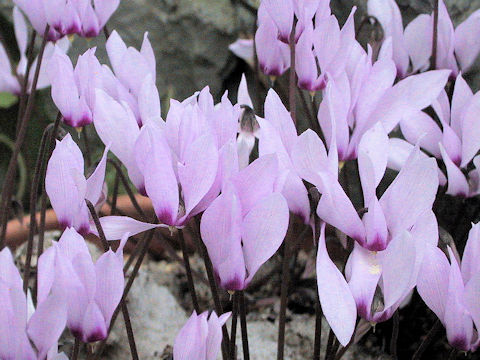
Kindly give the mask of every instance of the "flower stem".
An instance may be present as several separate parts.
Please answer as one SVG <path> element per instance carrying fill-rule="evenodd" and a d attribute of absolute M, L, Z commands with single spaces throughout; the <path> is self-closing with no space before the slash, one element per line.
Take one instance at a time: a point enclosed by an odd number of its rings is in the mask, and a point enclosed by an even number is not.
<path fill-rule="evenodd" d="M 277 360 L 283 360 L 284 358 L 285 332 L 286 314 L 287 303 L 288 297 L 288 290 L 290 279 L 290 271 L 289 267 L 291 251 L 287 237 L 284 241 L 284 247 L 282 263 L 282 272 L 281 293 L 281 297 L 279 319 L 279 326 L 277 346 Z"/>
<path fill-rule="evenodd" d="M 431 344 L 439 330 L 441 329 L 442 325 L 439 319 L 437 319 L 432 327 L 418 348 L 415 352 L 412 357 L 412 360 L 420 360 L 424 352 L 430 344 Z"/>
<path fill-rule="evenodd" d="M 110 248 L 108 241 L 106 239 L 105 234 L 101 225 L 100 221 L 93 204 L 88 200 L 86 198 L 85 201 L 89 210 L 97 230 L 100 239 L 103 246 L 105 252 L 107 252 Z"/>
<path fill-rule="evenodd" d="M 239 293 L 238 291 L 233 294 L 232 303 L 232 315 L 230 345 L 230 360 L 236 360 L 236 333 L 237 329 L 238 307 Z"/>
<path fill-rule="evenodd" d="M 131 352 L 132 360 L 139 360 L 139 358 L 135 341 L 129 313 L 128 310 L 127 305 L 125 301 L 122 301 L 121 306 L 122 314 L 124 319 L 127 335 L 128 340 Z"/>
<path fill-rule="evenodd" d="M 34 30 L 32 34 L 32 37 L 28 46 L 27 51 L 27 65 L 25 73 L 21 86 L 20 94 L 19 109 L 17 119 L 16 135 L 18 136 L 18 132 L 20 128 L 20 123 L 23 116 L 28 96 L 27 92 L 28 84 L 29 79 L 32 66 L 34 59 L 34 48 L 37 32 Z"/>
<path fill-rule="evenodd" d="M 195 310 L 199 315 L 200 309 L 197 298 L 196 293 L 195 286 L 193 278 L 188 254 L 182 229 L 179 229 L 178 232 L 179 243 L 182 251 L 183 257 L 187 278 L 188 285 L 190 294 L 192 299 L 192 303 Z"/>
<path fill-rule="evenodd" d="M 390 353 L 393 359 L 395 360 L 398 358 L 397 351 L 397 344 L 399 332 L 399 328 L 400 322 L 398 310 L 394 312 L 393 319 L 393 326 L 391 339 L 390 346 Z"/>
<path fill-rule="evenodd" d="M 130 187 L 128 180 L 125 176 L 122 171 L 121 165 L 119 163 L 116 159 L 107 159 L 107 162 L 111 164 L 115 167 L 116 173 L 119 176 L 123 186 L 127 193 L 133 205 L 138 213 L 142 216 L 143 220 L 143 221 L 147 221 L 147 216 L 141 207 L 138 203 L 132 190 Z"/>
<path fill-rule="evenodd" d="M 250 360 L 249 350 L 248 337 L 247 325 L 246 316 L 246 308 L 244 291 L 240 291 L 239 294 L 239 306 L 240 318 L 241 326 L 242 340 L 242 344 L 244 360 Z"/>
<path fill-rule="evenodd" d="M 71 360 L 77 360 L 78 358 L 80 346 L 80 341 L 76 338 L 75 337 L 74 344 L 71 356 Z"/>
<path fill-rule="evenodd" d="M 143 245 L 137 258 L 137 260 L 132 271 L 128 277 L 127 283 L 125 286 L 121 301 L 117 307 L 112 315 L 108 333 L 109 335 L 113 327 L 119 312 L 121 303 L 124 302 L 131 288 L 145 256 L 149 247 L 151 240 L 152 240 L 155 229 L 151 229 L 147 234 L 145 238 L 145 242 L 141 245 Z M 99 359 L 106 345 L 107 339 L 102 340 L 99 345 L 94 355 L 93 359 Z"/>
<path fill-rule="evenodd" d="M 32 83 L 32 92 L 28 99 L 27 105 L 20 124 L 14 149 L 12 153 L 6 174 L 1 194 L 0 209 L 0 250 L 4 248 L 7 226 L 8 215 L 9 211 L 11 198 L 14 186 L 17 160 L 22 146 L 24 142 L 29 122 L 35 105 L 36 93 L 34 90 L 37 86 L 41 66 L 44 52 L 47 42 L 47 37 L 49 26 L 47 25 L 40 50 L 34 76 Z"/>
<path fill-rule="evenodd" d="M 290 113 L 293 121 L 296 126 L 296 82 L 295 59 L 295 36 L 296 22 L 294 21 L 292 26 L 292 30 L 291 30 L 289 43 L 290 49 L 290 60 L 289 83 L 289 103 Z"/>
<path fill-rule="evenodd" d="M 317 300 L 315 306 L 315 312 L 316 316 L 315 321 L 315 328 L 314 345 L 314 349 L 313 360 L 320 360 L 321 341 L 322 327 L 322 318 L 323 312 L 320 303 L 319 298 L 317 293 Z"/>
<path fill-rule="evenodd" d="M 215 311 L 219 317 L 223 312 L 223 308 L 220 299 L 218 289 L 215 278 L 211 261 L 208 255 L 208 252 L 201 238 L 200 230 L 200 226 L 197 218 L 195 218 L 193 222 L 196 234 L 195 238 L 198 251 L 203 257 L 209 283 L 214 303 Z M 223 335 L 222 344 L 222 354 L 223 360 L 227 360 L 229 353 L 229 339 L 230 339 L 226 325 L 223 325 L 222 330 Z"/>
<path fill-rule="evenodd" d="M 438 31 L 439 9 L 439 2 L 438 0 L 434 0 L 434 16 L 433 33 L 432 52 L 431 59 L 432 57 L 432 62 L 431 66 L 433 70 L 437 68 L 437 59 L 438 37 Z"/>
<path fill-rule="evenodd" d="M 50 124 L 45 129 L 43 133 L 37 158 L 35 168 L 30 194 L 30 214 L 29 235 L 27 245 L 26 261 L 25 264 L 23 282 L 23 289 L 25 293 L 27 292 L 31 270 L 31 264 L 35 231 L 37 227 L 36 220 L 36 210 L 39 184 L 42 173 L 42 167 L 45 160 L 45 154 L 47 147 L 47 139 L 51 132 L 54 124 Z"/>

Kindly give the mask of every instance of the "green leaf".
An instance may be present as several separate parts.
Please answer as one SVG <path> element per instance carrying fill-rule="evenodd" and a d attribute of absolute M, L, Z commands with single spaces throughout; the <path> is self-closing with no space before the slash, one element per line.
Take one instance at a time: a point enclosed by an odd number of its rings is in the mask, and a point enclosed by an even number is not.
<path fill-rule="evenodd" d="M 18 99 L 18 97 L 10 93 L 6 92 L 0 92 L 0 108 L 8 108 L 12 106 L 17 103 Z"/>

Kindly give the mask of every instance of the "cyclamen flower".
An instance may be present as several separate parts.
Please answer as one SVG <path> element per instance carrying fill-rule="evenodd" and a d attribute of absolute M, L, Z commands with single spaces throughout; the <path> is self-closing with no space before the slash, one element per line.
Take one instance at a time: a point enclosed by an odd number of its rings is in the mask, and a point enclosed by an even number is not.
<path fill-rule="evenodd" d="M 16 39 L 20 54 L 20 60 L 16 68 L 11 63 L 6 51 L 2 44 L 0 44 L 0 92 L 7 92 L 16 95 L 20 95 L 23 81 L 25 75 L 28 60 L 26 55 L 28 38 L 28 29 L 24 17 L 18 8 L 14 6 L 13 13 L 13 20 Z M 44 59 L 40 71 L 36 89 L 38 90 L 48 87 L 50 83 L 46 73 L 46 65 L 54 52 L 54 44 L 48 43 L 44 51 Z M 57 41 L 57 47 L 62 53 L 66 53 L 70 45 L 68 39 Z M 33 79 L 35 71 L 30 71 L 26 89 L 27 93 L 30 93 Z M 32 69 L 35 69 L 38 59 L 35 59 L 32 64 Z"/>
<path fill-rule="evenodd" d="M 301 217 L 304 222 L 308 224 L 310 220 L 310 205 L 307 191 L 300 177 L 296 172 L 292 155 L 298 140 L 297 132 L 292 119 L 279 97 L 272 88 L 268 93 L 265 103 L 265 119 L 257 118 L 260 125 L 259 138 L 259 155 L 262 156 L 269 154 L 274 154 L 278 157 L 279 175 L 276 185 L 276 189 L 284 196 L 288 203 L 288 206 L 291 212 Z"/>
<path fill-rule="evenodd" d="M 60 288 L 64 295 L 64 300 L 67 307 L 67 326 L 75 337 L 84 342 L 95 342 L 106 338 L 112 315 L 122 297 L 124 286 L 123 261 L 123 248 L 130 234 L 125 234 L 117 251 L 113 253 L 111 249 L 102 255 L 94 264 L 84 239 L 73 228 L 67 228 L 58 242 L 44 252 L 38 261 L 38 301 L 39 307 L 48 300 L 50 295 L 56 288 Z"/>
<path fill-rule="evenodd" d="M 52 298 L 47 307 L 39 308 L 29 320 L 27 312 L 27 299 L 23 289 L 22 279 L 14 263 L 12 255 L 8 248 L 4 248 L 0 253 L 0 330 L 2 334 L 0 341 L 0 359 L 22 359 L 29 360 L 44 359 L 48 352 L 57 342 L 65 326 L 66 312 L 62 310 L 62 305 L 57 303 L 58 298 Z M 33 341 L 38 351 L 38 358 L 30 343 L 29 338 Z M 48 356 L 47 360 L 55 360 L 54 357 Z M 42 326 L 42 332 L 36 331 Z M 28 337 L 27 334 L 27 321 L 28 325 Z"/>
<path fill-rule="evenodd" d="M 189 319 L 177 335 L 174 342 L 173 353 L 175 360 L 215 360 L 220 350 L 222 339 L 222 327 L 231 315 L 231 313 L 224 313 L 219 318 L 213 310 L 210 315 L 207 311 L 199 315 L 194 311 Z"/>
<path fill-rule="evenodd" d="M 329 77 L 335 78 L 344 72 L 346 64 L 355 42 L 354 15 L 355 7 L 341 30 L 338 21 L 334 15 L 324 17 L 316 16 L 315 29 L 312 22 L 307 23 L 300 37 L 296 46 L 296 64 L 295 68 L 298 78 L 298 86 L 303 89 L 310 91 L 317 91 L 324 88 Z"/>
<path fill-rule="evenodd" d="M 48 64 L 49 77 L 52 84 L 52 98 L 55 104 L 62 114 L 64 123 L 73 127 L 83 127 L 93 122 L 93 111 L 95 104 L 95 90 L 96 86 L 100 86 L 100 80 L 101 66 L 95 55 L 95 48 L 89 50 L 78 58 L 77 64 L 74 69 L 71 61 L 67 55 L 55 47 L 55 51 Z"/>
<path fill-rule="evenodd" d="M 393 58 L 399 71 L 399 77 L 406 77 L 410 59 L 412 65 L 411 73 L 427 70 L 430 66 L 430 58 L 432 54 L 434 15 L 422 14 L 409 23 L 403 32 L 402 18 L 398 7 L 394 0 L 368 0 L 368 12 L 379 20 L 387 37 L 391 36 L 393 40 L 394 56 Z M 480 32 L 480 11 L 476 11 L 471 15 L 455 29 L 453 25 L 444 2 L 440 0 L 439 5 L 438 33 L 437 62 L 436 69 L 451 69 L 453 76 L 457 76 L 459 70 L 465 72 L 470 69 L 480 51 L 480 46 L 476 40 Z"/>
<path fill-rule="evenodd" d="M 158 91 L 155 85 L 156 75 L 156 64 L 155 55 L 148 37 L 148 33 L 145 33 L 142 45 L 140 51 L 132 47 L 127 47 L 117 32 L 113 31 L 108 39 L 106 46 L 108 56 L 114 73 L 111 73 L 108 68 L 104 70 L 103 79 L 104 84 L 102 88 L 111 96 L 119 102 L 123 101 L 127 102 L 134 114 L 140 127 L 147 121 L 149 117 L 154 117 L 157 121 L 161 115 L 160 103 Z M 145 98 L 155 103 L 149 108 L 146 108 L 146 104 L 141 103 Z"/>
<path fill-rule="evenodd" d="M 438 186 L 437 167 L 435 160 L 428 157 L 421 153 L 418 148 L 413 151 L 406 163 L 394 181 L 378 200 L 376 194 L 376 188 L 383 177 L 386 169 L 389 149 L 388 138 L 381 124 L 377 124 L 374 128 L 368 131 L 363 137 L 359 147 L 359 170 L 365 207 L 367 211 L 361 219 L 351 202 L 338 182 L 318 165 L 314 165 L 316 160 L 321 164 L 325 156 L 323 152 L 306 166 L 299 162 L 299 173 L 304 174 L 306 180 L 316 185 L 322 195 L 317 208 L 317 215 L 327 223 L 334 226 L 355 240 L 363 247 L 372 251 L 380 251 L 385 250 L 392 239 L 400 235 L 406 230 L 410 230 L 419 221 L 422 214 L 431 210 Z M 312 138 L 309 142 L 321 144 L 320 140 Z"/>
<path fill-rule="evenodd" d="M 27 16 L 35 29 L 39 34 L 43 35 L 48 24 L 50 28 L 48 35 L 48 40 L 54 41 L 66 35 L 75 34 L 84 37 L 96 37 L 105 25 L 111 16 L 119 6 L 120 0 L 89 0 L 85 1 L 77 0 L 15 0 L 16 5 L 20 7 Z"/>
<path fill-rule="evenodd" d="M 273 20 L 264 7 L 262 2 L 258 10 L 258 28 L 255 35 L 255 47 L 261 71 L 265 74 L 273 77 L 280 76 L 290 67 L 290 53 L 289 46 L 277 38 L 278 34 L 277 29 Z"/>
<path fill-rule="evenodd" d="M 426 250 L 427 246 L 436 246 L 438 239 L 438 232 L 436 219 L 432 211 L 428 210 L 419 216 L 418 220 L 410 230 L 403 230 L 393 237 L 383 251 L 369 251 L 356 243 L 346 265 L 345 278 L 329 257 L 326 249 L 324 235 L 324 225 L 322 229 L 317 257 L 317 277 L 319 296 L 324 315 L 341 343 L 345 346 L 350 340 L 355 327 L 357 314 L 372 324 L 388 320 L 410 295 L 412 290 L 415 286 L 422 264 L 429 256 Z"/>
<path fill-rule="evenodd" d="M 82 234 L 88 234 L 90 230 L 89 212 L 84 199 L 88 199 L 94 205 L 101 206 L 105 198 L 103 192 L 107 153 L 108 153 L 108 146 L 105 150 L 102 158 L 96 169 L 88 179 L 85 179 L 84 172 L 84 161 L 83 156 L 79 148 L 68 133 L 63 140 L 56 142 L 56 146 L 48 163 L 45 181 L 46 190 L 53 208 L 60 224 L 63 228 L 72 227 Z"/>
<path fill-rule="evenodd" d="M 426 112 L 418 112 L 412 116 L 403 120 L 400 125 L 404 137 L 412 144 L 418 143 L 424 149 L 435 157 L 444 161 L 446 167 L 448 182 L 447 194 L 455 196 L 469 197 L 477 195 L 480 191 L 479 183 L 480 159 L 476 154 L 480 148 L 480 134 L 477 129 L 479 125 L 478 116 L 480 109 L 480 92 L 474 95 L 460 73 L 457 77 L 451 104 L 445 91 L 441 92 L 437 100 L 432 104 L 433 108 L 441 123 L 441 128 Z M 466 177 L 462 171 L 466 170 L 472 159 L 476 169 L 471 170 Z M 396 139 L 396 148 L 405 146 L 401 140 Z"/>
<path fill-rule="evenodd" d="M 427 305 L 438 317 L 446 329 L 448 341 L 454 347 L 463 351 L 474 351 L 479 347 L 478 330 L 480 326 L 480 309 L 478 298 L 480 291 L 480 267 L 478 261 L 480 254 L 480 224 L 474 224 L 469 234 L 462 261 L 456 259 L 451 249 L 448 248 L 449 259 L 441 250 L 434 245 L 428 247 L 425 256 L 425 260 L 421 268 L 418 280 L 417 289 L 420 295 Z"/>
<path fill-rule="evenodd" d="M 275 253 L 282 243 L 288 227 L 289 215 L 288 206 L 285 199 L 279 192 L 275 192 L 274 186 L 278 175 L 278 162 L 275 155 L 267 155 L 259 158 L 241 171 L 232 166 L 229 179 L 224 182 L 221 195 L 216 198 L 203 214 L 200 227 L 202 238 L 205 244 L 221 287 L 229 291 L 243 290 L 248 286 L 258 269 Z M 231 161 L 235 160 L 235 148 L 232 143 L 231 150 Z"/>
<path fill-rule="evenodd" d="M 325 89 L 331 93 L 325 97 L 319 107 L 318 116 L 319 122 L 328 144 L 331 142 L 331 138 L 335 133 L 339 159 L 342 161 L 354 159 L 358 156 L 358 145 L 364 133 L 378 122 L 382 123 L 387 133 L 391 132 L 400 121 L 431 105 L 446 84 L 450 70 L 439 70 L 411 76 L 395 84 L 396 70 L 395 65 L 391 59 L 391 52 L 386 50 L 379 59 L 373 64 L 371 50 L 367 55 L 357 42 L 353 49 L 347 65 L 345 73 L 329 81 L 330 89 Z M 336 131 L 332 133 L 331 126 L 331 116 L 335 116 Z M 334 109 L 329 111 L 330 106 Z"/>

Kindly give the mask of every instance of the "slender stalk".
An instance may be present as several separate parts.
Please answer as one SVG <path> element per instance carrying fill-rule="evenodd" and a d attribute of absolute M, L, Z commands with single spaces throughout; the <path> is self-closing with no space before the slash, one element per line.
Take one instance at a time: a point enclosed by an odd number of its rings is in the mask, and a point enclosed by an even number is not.
<path fill-rule="evenodd" d="M 432 61 L 432 69 L 436 69 L 437 67 L 437 59 L 438 37 L 438 31 L 439 9 L 439 2 L 438 0 L 434 0 L 434 17 L 433 32 L 432 53 L 432 57 L 431 55 Z"/>
<path fill-rule="evenodd" d="M 296 126 L 296 83 L 295 60 L 295 36 L 296 22 L 294 21 L 290 35 L 290 39 L 289 43 L 290 49 L 290 61 L 291 63 L 289 73 L 289 101 L 290 113 L 294 123 Z"/>
<path fill-rule="evenodd" d="M 337 353 L 335 357 L 335 360 L 340 360 L 346 352 L 351 346 L 354 342 L 354 339 L 355 335 L 353 335 L 350 341 L 346 346 L 341 348 Z"/>
<path fill-rule="evenodd" d="M 340 344 L 337 338 L 335 336 L 334 340 L 330 353 L 328 357 L 329 360 L 334 360 L 336 356 L 337 351 L 340 345 Z"/>
<path fill-rule="evenodd" d="M 439 330 L 441 329 L 442 325 L 439 319 L 437 319 L 432 327 L 418 348 L 415 352 L 412 357 L 412 360 L 420 360 L 424 352 L 432 342 L 434 339 Z"/>
<path fill-rule="evenodd" d="M 182 251 L 184 264 L 185 266 L 189 291 L 192 299 L 192 303 L 197 314 L 201 313 L 197 298 L 196 293 L 195 286 L 192 275 L 188 252 L 186 246 L 182 228 L 178 232 L 179 243 Z"/>
<path fill-rule="evenodd" d="M 90 146 L 89 142 L 88 127 L 86 126 L 85 125 L 82 129 L 82 134 L 81 136 L 83 139 L 85 150 L 85 154 L 86 164 L 88 168 L 90 167 L 92 163 L 91 156 Z"/>
<path fill-rule="evenodd" d="M 121 181 L 133 205 L 138 213 L 142 216 L 144 221 L 148 218 L 147 217 L 145 213 L 138 203 L 132 190 L 129 185 L 128 179 L 125 176 L 122 171 L 121 166 L 117 160 L 115 159 L 107 159 L 107 161 L 115 167 L 116 172 L 120 178 Z"/>
<path fill-rule="evenodd" d="M 148 236 L 149 236 L 149 233 L 145 233 L 141 240 L 138 242 L 134 250 L 131 254 L 124 266 L 124 274 L 126 274 L 131 265 L 135 259 L 137 255 L 139 255 L 144 246 Z"/>
<path fill-rule="evenodd" d="M 242 344 L 244 360 L 250 360 L 249 350 L 248 337 L 247 325 L 246 316 L 246 308 L 244 291 L 240 291 L 239 294 L 239 306 L 240 318 L 241 326 L 242 340 Z"/>
<path fill-rule="evenodd" d="M 34 59 L 34 48 L 37 32 L 34 30 L 32 34 L 32 37 L 28 46 L 27 51 L 27 62 L 26 71 L 21 84 L 19 107 L 19 110 L 17 120 L 16 134 L 18 137 L 18 134 L 20 127 L 21 120 L 23 116 L 28 96 L 27 91 L 28 86 L 28 82 L 30 75 L 31 70 Z"/>
<path fill-rule="evenodd" d="M 4 248 L 8 216 L 7 216 L 10 205 L 11 198 L 14 186 L 17 160 L 22 146 L 24 142 L 29 122 L 34 108 L 36 96 L 36 92 L 32 90 L 31 94 L 28 99 L 25 112 L 22 119 L 15 144 L 15 147 L 12 153 L 6 174 L 1 194 L 0 209 L 0 226 L 1 230 L 0 237 L 0 250 Z M 37 85 L 44 52 L 47 42 L 46 36 L 47 37 L 49 26 L 47 25 L 42 43 L 38 57 L 37 64 L 32 84 L 32 89 L 36 89 Z"/>
<path fill-rule="evenodd" d="M 393 319 L 393 326 L 391 339 L 390 346 L 390 353 L 393 359 L 395 360 L 398 358 L 397 351 L 397 344 L 399 332 L 399 328 L 400 322 L 398 310 L 394 312 Z"/>
<path fill-rule="evenodd" d="M 108 251 L 110 247 L 108 242 L 106 238 L 98 216 L 94 207 L 94 206 L 89 200 L 85 199 L 85 201 L 89 210 L 95 225 L 101 241 L 104 248 L 105 253 L 106 252 Z"/>
<path fill-rule="evenodd" d="M 80 341 L 76 338 L 75 337 L 74 344 L 74 345 L 71 356 L 71 360 L 77 360 L 78 358 L 80 346 Z"/>
<path fill-rule="evenodd" d="M 105 25 L 103 29 L 104 35 L 106 39 L 107 41 L 110 35 L 110 33 L 106 25 Z"/>
<path fill-rule="evenodd" d="M 287 238 L 284 241 L 284 247 L 282 263 L 282 272 L 281 293 L 281 297 L 279 319 L 279 325 L 277 347 L 277 360 L 283 360 L 284 358 L 285 335 L 286 313 L 287 304 L 288 296 L 288 290 L 290 279 L 290 271 L 289 266 L 291 254 L 290 244 Z"/>
<path fill-rule="evenodd" d="M 236 292 L 233 294 L 232 303 L 232 316 L 231 331 L 230 352 L 230 360 L 236 360 L 236 336 L 237 326 L 238 310 L 239 294 L 240 293 Z"/>
<path fill-rule="evenodd" d="M 125 324 L 128 339 L 132 357 L 133 360 L 139 360 L 132 327 L 130 318 L 128 310 L 126 303 L 126 295 L 123 295 L 120 304 Z M 98 232 L 103 243 L 105 252 L 109 251 L 109 245 L 105 237 L 104 232 L 94 208 L 92 202 L 85 200 L 90 211 Z"/>
<path fill-rule="evenodd" d="M 321 341 L 322 327 L 322 317 L 323 313 L 318 296 L 317 294 L 317 301 L 315 305 L 315 312 L 316 316 L 315 321 L 315 328 L 314 345 L 314 349 L 313 360 L 320 360 Z"/>
<path fill-rule="evenodd" d="M 458 350 L 454 348 L 453 348 L 450 353 L 449 358 L 448 356 L 448 360 L 453 360 L 457 358 Z"/>
<path fill-rule="evenodd" d="M 62 117 L 61 113 L 58 112 L 54 125 L 53 129 L 50 136 L 49 143 L 48 151 L 45 158 L 42 169 L 42 174 L 41 178 L 43 182 L 41 187 L 42 193 L 42 197 L 40 219 L 40 223 L 38 231 L 39 235 L 37 251 L 37 257 L 40 257 L 42 255 L 44 247 L 44 239 L 46 215 L 47 200 L 47 196 L 45 190 L 45 180 L 48 163 L 54 148 L 55 142 Z"/>
<path fill-rule="evenodd" d="M 121 306 L 122 313 L 126 327 L 126 330 L 129 344 L 131 352 L 132 360 L 139 360 L 139 358 L 135 341 L 130 317 L 127 306 L 125 301 L 122 301 Z"/>
<path fill-rule="evenodd" d="M 332 329 L 330 329 L 327 342 L 327 346 L 325 354 L 325 360 L 329 359 L 329 355 L 331 352 L 333 347 L 334 339 L 335 341 L 335 336 Z"/>
<path fill-rule="evenodd" d="M 35 231 L 37 227 L 36 222 L 36 209 L 38 193 L 38 189 L 42 172 L 42 168 L 45 158 L 45 154 L 47 146 L 47 139 L 52 130 L 53 124 L 49 124 L 44 131 L 41 139 L 40 150 L 39 150 L 36 162 L 34 175 L 30 193 L 30 225 L 25 265 L 23 283 L 23 289 L 25 293 L 27 292 L 31 269 L 31 264 Z"/>
<path fill-rule="evenodd" d="M 202 255 L 204 262 L 211 291 L 214 303 L 215 311 L 219 317 L 223 313 L 223 308 L 220 299 L 218 289 L 215 278 L 212 264 L 208 255 L 208 252 L 201 238 L 200 227 L 198 222 L 198 218 L 195 218 L 193 222 L 196 234 L 195 238 L 198 251 Z M 222 352 L 223 360 L 227 360 L 229 352 L 229 337 L 228 330 L 225 324 L 222 328 L 223 339 L 222 340 Z"/>
<path fill-rule="evenodd" d="M 119 188 L 120 177 L 118 173 L 116 173 L 115 177 L 113 190 L 111 204 L 111 215 L 115 215 L 116 213 L 117 207 L 117 203 Z"/>
<path fill-rule="evenodd" d="M 131 288 L 145 256 L 149 247 L 151 241 L 153 237 L 154 230 L 150 230 L 141 250 L 133 269 L 129 277 L 123 293 L 121 302 L 117 307 L 112 315 L 108 333 L 110 333 L 113 327 L 117 317 L 120 309 L 120 305 L 126 298 Z M 94 355 L 94 359 L 98 360 L 104 349 L 105 348 L 107 339 L 104 339 L 99 345 Z"/>

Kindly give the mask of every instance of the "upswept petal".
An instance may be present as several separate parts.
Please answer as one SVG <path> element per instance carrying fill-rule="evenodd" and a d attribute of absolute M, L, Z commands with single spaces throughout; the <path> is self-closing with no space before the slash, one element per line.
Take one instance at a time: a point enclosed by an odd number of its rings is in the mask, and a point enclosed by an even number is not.
<path fill-rule="evenodd" d="M 469 185 L 465 177 L 459 168 L 455 165 L 446 152 L 444 148 L 442 143 L 439 143 L 440 150 L 442 155 L 442 158 L 445 164 L 447 171 L 448 183 L 447 194 L 454 196 L 468 197 L 469 192 Z"/>
<path fill-rule="evenodd" d="M 284 197 L 278 193 L 273 193 L 260 202 L 245 215 L 242 224 L 242 235 L 243 253 L 248 276 L 246 280 L 247 285 L 251 281 L 260 266 L 273 256 L 281 245 L 288 229 L 289 217 L 288 205 Z"/>
<path fill-rule="evenodd" d="M 220 280 L 220 284 L 223 288 L 231 290 L 243 290 L 246 276 L 246 271 L 241 242 L 241 228 L 242 218 L 240 204 L 239 200 L 233 191 L 231 187 L 224 189 L 221 195 L 217 197 L 203 214 L 200 227 L 201 234 L 216 273 Z"/>
<path fill-rule="evenodd" d="M 448 289 L 448 283 L 446 280 L 448 276 L 450 266 L 447 258 L 441 250 L 435 246 L 427 246 L 426 249 L 423 262 L 421 266 L 417 281 L 417 290 L 425 303 L 437 316 L 444 323 L 445 306 Z"/>
<path fill-rule="evenodd" d="M 416 147 L 409 157 L 398 175 L 382 196 L 380 202 L 386 218 L 390 233 L 393 236 L 397 235 L 400 231 L 409 229 L 416 221 L 419 216 L 432 207 L 438 187 L 437 165 L 434 159 L 422 155 L 418 147 Z"/>
<path fill-rule="evenodd" d="M 356 304 L 349 287 L 342 274 L 330 258 L 327 251 L 325 240 L 325 224 L 323 224 L 321 230 L 318 249 L 316 265 L 318 292 L 323 313 L 336 336 L 341 344 L 345 346 L 349 343 L 354 331 L 356 322 L 357 314 Z"/>

